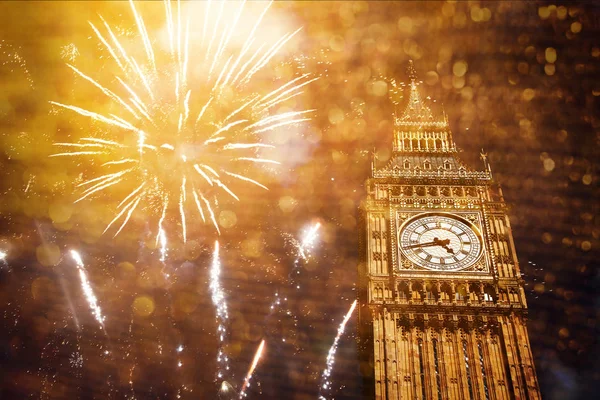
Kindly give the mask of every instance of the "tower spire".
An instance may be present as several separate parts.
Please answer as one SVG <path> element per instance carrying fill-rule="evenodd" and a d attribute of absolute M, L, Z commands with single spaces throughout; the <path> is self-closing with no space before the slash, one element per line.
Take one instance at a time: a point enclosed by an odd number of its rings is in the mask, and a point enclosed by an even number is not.
<path fill-rule="evenodd" d="M 409 89 L 410 92 L 407 104 L 402 116 L 400 117 L 400 121 L 407 123 L 420 123 L 433 122 L 434 120 L 431 110 L 422 99 L 418 89 L 419 84 L 417 80 L 417 74 L 412 60 L 409 60 L 407 68 L 407 74 L 410 80 Z"/>
<path fill-rule="evenodd" d="M 404 87 L 406 102 L 403 112 L 394 116 L 394 133 L 393 150 L 400 152 L 424 152 L 443 153 L 456 151 L 456 147 L 453 141 L 448 119 L 442 105 L 442 113 L 433 114 L 427 100 L 423 99 L 419 90 L 422 82 L 418 80 L 416 70 L 413 61 L 409 59 L 407 67 L 407 74 L 409 81 Z"/>
<path fill-rule="evenodd" d="M 408 61 L 407 72 L 407 74 L 409 78 L 411 81 L 411 85 L 414 84 L 416 84 L 417 76 L 416 69 L 414 68 L 414 64 L 412 59 Z"/>

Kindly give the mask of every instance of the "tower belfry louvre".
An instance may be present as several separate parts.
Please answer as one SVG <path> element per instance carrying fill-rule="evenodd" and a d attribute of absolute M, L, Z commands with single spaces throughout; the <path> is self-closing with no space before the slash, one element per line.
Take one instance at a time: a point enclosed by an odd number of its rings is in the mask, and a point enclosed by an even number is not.
<path fill-rule="evenodd" d="M 366 397 L 378 399 L 418 399 L 513 400 L 541 398 L 526 327 L 527 305 L 506 207 L 500 188 L 494 185 L 486 155 L 482 153 L 484 170 L 473 170 L 460 161 L 446 115 L 436 116 L 421 97 L 418 80 L 411 61 L 409 68 L 408 98 L 403 111 L 394 116 L 394 132 L 391 157 L 386 162 L 373 162 L 371 176 L 366 181 L 367 196 L 361 205 L 359 283 L 359 337 Z"/>

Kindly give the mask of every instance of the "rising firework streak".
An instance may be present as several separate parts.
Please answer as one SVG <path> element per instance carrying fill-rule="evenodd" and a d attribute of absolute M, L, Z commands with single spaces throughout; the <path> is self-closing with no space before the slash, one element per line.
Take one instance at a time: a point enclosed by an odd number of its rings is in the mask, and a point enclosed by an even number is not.
<path fill-rule="evenodd" d="M 307 261 L 318 237 L 318 231 L 320 227 L 320 223 L 317 222 L 306 232 L 299 244 L 294 240 L 293 242 L 297 252 L 297 256 L 294 261 L 293 268 L 289 275 L 290 279 L 290 285 L 298 290 L 301 288 L 295 282 L 295 276 L 300 273 L 299 264 L 301 259 Z M 283 302 L 287 302 L 287 297 L 281 298 L 279 292 L 275 292 L 275 297 L 270 306 L 269 312 L 270 317 Z"/>
<path fill-rule="evenodd" d="M 318 231 L 320 227 L 320 223 L 315 223 L 311 229 L 307 233 L 304 237 L 301 244 L 298 249 L 299 254 L 305 261 L 310 254 L 309 252 L 312 248 L 318 237 Z M 300 260 L 296 260 L 296 264 L 297 262 Z"/>
<path fill-rule="evenodd" d="M 327 356 L 326 363 L 327 366 L 322 375 L 322 383 L 319 390 L 320 393 L 319 398 L 321 400 L 326 400 L 325 396 L 321 394 L 323 391 L 327 391 L 331 389 L 331 384 L 330 379 L 335 360 L 335 354 L 337 350 L 339 340 L 344 333 L 345 327 L 353 312 L 357 304 L 357 300 L 355 300 L 348 311 L 338 329 L 337 334 Z"/>
<path fill-rule="evenodd" d="M 225 378 L 229 368 L 229 360 L 223 349 L 223 345 L 226 338 L 226 325 L 228 317 L 228 312 L 225 294 L 220 282 L 221 269 L 221 265 L 219 257 L 219 242 L 216 240 L 213 255 L 213 259 L 210 274 L 210 283 L 209 287 L 211 294 L 212 301 L 216 311 L 217 334 L 219 343 L 217 358 L 217 363 L 218 367 L 217 376 L 218 380 Z"/>
<path fill-rule="evenodd" d="M 0 250 L 0 267 L 5 266 L 9 267 L 8 266 L 8 264 L 6 260 L 8 255 L 4 250 Z"/>
<path fill-rule="evenodd" d="M 102 314 L 101 308 L 99 306 L 95 295 L 88 279 L 84 264 L 78 252 L 72 249 L 70 252 L 77 266 L 81 282 L 81 286 L 85 297 L 88 304 L 93 315 L 100 325 L 101 329 L 105 330 L 104 329 L 104 322 L 105 318 Z"/>
<path fill-rule="evenodd" d="M 242 388 L 239 395 L 239 399 L 243 399 L 243 398 L 247 397 L 246 390 L 249 386 L 252 375 L 262 355 L 264 348 L 265 344 L 265 340 L 263 339 L 260 344 L 255 354 L 253 361 L 245 378 L 243 384 Z"/>

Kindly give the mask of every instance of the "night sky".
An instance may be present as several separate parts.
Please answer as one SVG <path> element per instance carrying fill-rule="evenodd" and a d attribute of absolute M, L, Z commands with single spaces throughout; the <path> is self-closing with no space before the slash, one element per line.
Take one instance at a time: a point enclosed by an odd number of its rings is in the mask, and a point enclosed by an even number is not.
<path fill-rule="evenodd" d="M 102 112 L 111 108 L 106 97 L 65 65 L 69 62 L 89 75 L 104 76 L 115 72 L 115 64 L 86 21 L 103 28 L 99 13 L 120 34 L 135 39 L 138 33 L 128 2 L 9 2 L 0 2 L 0 249 L 7 255 L 0 267 L 0 398 L 154 398 L 215 399 L 222 380 L 216 380 L 218 343 L 214 309 L 208 282 L 215 239 L 221 243 L 222 282 L 230 311 L 224 350 L 231 358 L 227 381 L 238 391 L 261 339 L 266 339 L 266 350 L 247 391 L 248 398 L 316 399 L 327 353 L 356 294 L 358 251 L 358 214 L 374 148 L 380 161 L 390 157 L 394 111 L 403 109 L 402 81 L 406 81 L 407 60 L 412 59 L 422 84 L 420 90 L 438 113 L 444 108 L 463 161 L 476 170 L 484 168 L 478 156 L 482 148 L 488 154 L 495 181 L 503 186 L 529 305 L 528 328 L 542 395 L 546 399 L 589 399 L 600 389 L 599 319 L 600 309 L 598 258 L 600 231 L 598 182 L 600 151 L 600 7 L 593 2 L 577 3 L 448 1 L 362 2 L 275 2 L 260 28 L 261 40 L 303 28 L 258 75 L 260 85 L 284 82 L 305 71 L 319 79 L 303 88 L 290 109 L 314 109 L 308 121 L 266 135 L 280 166 L 253 166 L 250 175 L 270 188 L 268 192 L 251 185 L 238 185 L 239 202 L 221 195 L 215 215 L 222 233 L 190 216 L 187 244 L 173 232 L 164 265 L 150 232 L 158 217 L 140 208 L 119 235 L 101 234 L 123 196 L 109 192 L 77 202 L 77 179 L 97 177 L 98 166 L 81 157 L 47 157 L 56 152 L 55 142 L 75 141 L 97 127 L 88 118 L 52 106 L 49 101 L 81 105 Z M 328 395 L 340 399 L 363 398 L 353 317 L 340 341 Z M 83 297 L 76 265 L 67 253 L 74 248 L 80 252 L 106 321 L 101 330 Z M 137 5 L 151 37 L 165 27 L 163 2 Z M 306 260 L 298 253 L 298 243 L 313 224 L 320 223 L 319 237 Z M 251 1 L 244 18 L 255 20 L 265 4 Z M 202 30 L 203 18 L 196 18 L 190 10 L 193 29 Z M 270 312 L 276 293 L 288 300 Z M 176 217 L 165 222 L 177 228 Z"/>

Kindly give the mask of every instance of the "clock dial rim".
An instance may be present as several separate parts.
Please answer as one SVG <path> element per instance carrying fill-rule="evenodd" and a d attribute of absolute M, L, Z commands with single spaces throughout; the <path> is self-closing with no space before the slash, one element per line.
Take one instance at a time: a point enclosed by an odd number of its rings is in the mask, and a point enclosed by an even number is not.
<path fill-rule="evenodd" d="M 476 263 L 482 258 L 484 253 L 483 238 L 479 228 L 471 222 L 459 215 L 450 213 L 432 212 L 427 212 L 412 216 L 403 222 L 398 230 L 397 237 L 397 244 L 399 252 L 410 261 L 418 266 L 431 271 L 442 272 L 456 272 L 464 270 L 470 267 Z M 476 255 L 469 254 L 463 259 L 457 262 L 447 264 L 437 263 L 433 263 L 421 258 L 411 249 L 404 249 L 403 247 L 411 244 L 408 242 L 402 242 L 402 237 L 409 225 L 419 220 L 425 219 L 430 217 L 442 217 L 459 222 L 467 227 L 471 233 L 471 239 L 476 239 L 478 248 Z M 427 251 L 423 253 L 429 254 Z"/>

